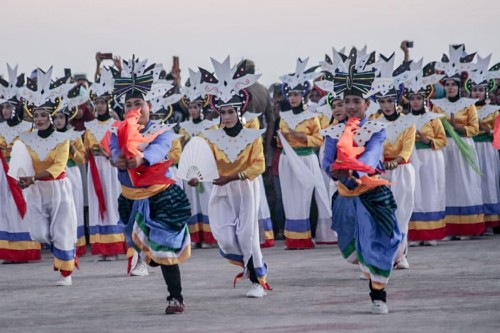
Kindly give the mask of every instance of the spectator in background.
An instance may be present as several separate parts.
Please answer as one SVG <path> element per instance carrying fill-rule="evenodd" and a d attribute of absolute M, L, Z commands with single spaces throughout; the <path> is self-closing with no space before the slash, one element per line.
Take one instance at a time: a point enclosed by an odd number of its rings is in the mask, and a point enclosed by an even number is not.
<path fill-rule="evenodd" d="M 281 149 L 278 145 L 277 142 L 280 118 L 281 105 L 284 101 L 280 83 L 275 83 L 269 88 L 273 104 L 273 110 L 275 122 L 273 128 L 273 135 L 271 143 L 272 157 L 271 161 L 272 193 L 270 202 L 275 202 L 269 206 L 274 207 L 272 211 L 272 220 L 274 223 L 275 240 L 285 240 L 284 233 L 285 218 L 281 190 L 278 167 L 281 153 Z"/>
<path fill-rule="evenodd" d="M 71 126 L 73 127 L 75 131 L 82 131 L 86 130 L 85 123 L 91 121 L 95 119 L 92 109 L 89 105 L 88 103 L 84 104 L 83 104 L 78 107 L 78 111 L 75 117 L 70 122 Z"/>

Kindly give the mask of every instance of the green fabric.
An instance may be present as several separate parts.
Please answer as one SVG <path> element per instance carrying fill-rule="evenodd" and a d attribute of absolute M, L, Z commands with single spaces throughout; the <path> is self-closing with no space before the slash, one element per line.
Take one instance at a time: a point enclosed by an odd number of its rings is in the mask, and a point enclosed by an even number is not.
<path fill-rule="evenodd" d="M 69 159 L 68 158 L 67 167 L 75 167 L 76 165 L 77 164 L 73 161 L 75 160 Z"/>
<path fill-rule="evenodd" d="M 480 134 L 474 137 L 473 136 L 473 141 L 476 142 L 493 142 L 493 137 L 491 135 L 484 133 L 482 134 Z"/>
<path fill-rule="evenodd" d="M 467 162 L 473 169 L 476 173 L 482 176 L 483 175 L 476 163 L 475 158 L 475 148 L 463 141 L 459 135 L 449 123 L 446 119 L 442 118 L 441 117 L 441 121 L 445 129 L 447 136 L 451 137 L 456 143 L 459 150 L 465 158 Z"/>
<path fill-rule="evenodd" d="M 367 267 L 372 274 L 380 276 L 387 278 L 390 276 L 391 271 L 389 270 L 384 270 L 368 264 L 365 261 L 359 253 L 358 251 L 357 256 L 357 258 L 360 263 L 364 266 Z"/>
<path fill-rule="evenodd" d="M 431 143 L 427 144 L 420 141 L 416 141 L 415 143 L 415 147 L 417 150 L 424 149 L 430 149 L 432 148 L 432 144 Z"/>
<path fill-rule="evenodd" d="M 199 193 L 203 193 L 205 192 L 205 188 L 203 182 L 199 182 L 197 186 L 196 185 L 197 190 Z"/>
<path fill-rule="evenodd" d="M 299 156 L 304 156 L 313 155 L 314 153 L 314 148 L 312 147 L 299 147 L 297 148 L 292 148 L 297 154 Z M 284 150 L 283 149 L 282 154 L 286 155 Z"/>
<path fill-rule="evenodd" d="M 352 240 L 348 245 L 347 247 L 342 250 L 342 253 L 343 257 L 347 259 L 355 250 L 355 240 Z"/>

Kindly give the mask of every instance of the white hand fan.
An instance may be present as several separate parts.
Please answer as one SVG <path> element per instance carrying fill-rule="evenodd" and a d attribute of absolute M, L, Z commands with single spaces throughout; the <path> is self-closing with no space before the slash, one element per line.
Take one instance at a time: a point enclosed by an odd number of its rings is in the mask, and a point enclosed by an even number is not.
<path fill-rule="evenodd" d="M 31 156 L 30 156 L 26 146 L 23 142 L 18 140 L 13 145 L 11 153 L 11 158 L 9 164 L 9 168 L 8 175 L 13 178 L 17 180 L 21 177 L 29 177 L 35 175 L 35 171 L 33 167 Z"/>
<path fill-rule="evenodd" d="M 219 177 L 217 166 L 216 162 L 211 149 L 207 142 L 203 139 L 199 137 L 192 137 L 184 149 L 181 155 L 178 167 L 177 176 L 178 178 L 186 180 L 196 179 L 201 182 L 211 182 Z"/>

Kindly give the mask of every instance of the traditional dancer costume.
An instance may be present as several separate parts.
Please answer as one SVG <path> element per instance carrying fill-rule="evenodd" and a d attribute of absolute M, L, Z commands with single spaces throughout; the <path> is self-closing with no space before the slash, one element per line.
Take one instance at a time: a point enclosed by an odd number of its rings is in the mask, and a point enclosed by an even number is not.
<path fill-rule="evenodd" d="M 404 234 L 396 258 L 396 267 L 402 269 L 410 268 L 406 257 L 408 253 L 407 238 L 409 221 L 413 211 L 415 184 L 415 171 L 410 161 L 415 144 L 416 127 L 412 124 L 413 119 L 399 113 L 395 107 L 400 94 L 398 89 L 408 76 L 409 63 L 405 63 L 393 71 L 395 54 L 387 58 L 380 54 L 380 60 L 374 65 L 378 74 L 375 79 L 368 95 L 374 98 L 381 108 L 380 117 L 376 120 L 385 124 L 386 138 L 384 145 L 384 165 L 387 172 L 382 176 L 390 182 L 390 188 L 397 205 L 396 216 L 400 231 Z M 381 101 L 389 105 L 384 108 Z"/>
<path fill-rule="evenodd" d="M 410 113 L 407 117 L 414 117 L 418 119 L 417 128 L 417 139 L 411 161 L 415 171 L 415 183 L 414 206 L 408 229 L 408 240 L 417 244 L 422 243 L 432 245 L 437 241 L 445 237 L 445 209 L 446 205 L 445 196 L 445 166 L 442 148 L 446 147 L 447 140 L 444 128 L 440 119 L 435 119 L 435 114 L 427 111 L 425 103 L 433 92 L 433 85 L 439 81 L 443 76 L 435 73 L 434 69 L 435 61 L 422 68 L 422 59 L 418 62 L 410 64 L 411 70 L 416 71 L 405 83 L 405 90 L 404 97 L 408 102 L 412 96 L 419 95 L 423 100 L 422 109 L 413 109 L 410 102 Z"/>
<path fill-rule="evenodd" d="M 168 169 L 172 162 L 165 159 L 166 153 L 170 150 L 172 138 L 172 124 L 158 124 L 150 120 L 151 103 L 145 101 L 145 95 L 151 92 L 148 96 L 162 96 L 173 88 L 165 81 L 159 81 L 152 87 L 155 71 L 154 66 L 146 67 L 146 61 L 132 60 L 128 62 L 130 76 L 123 72 L 124 76 L 115 80 L 115 93 L 118 97 L 124 95 L 126 116 L 124 122 L 117 127 L 110 140 L 113 161 L 119 170 L 118 175 L 121 185 L 122 192 L 118 200 L 121 221 L 126 225 L 126 233 L 129 246 L 133 246 L 136 253 L 129 257 L 129 269 L 131 273 L 135 270 L 145 272 L 141 268 L 143 260 L 153 266 L 160 266 L 169 292 L 166 314 L 179 313 L 184 311 L 179 263 L 187 259 L 191 255 L 190 239 L 187 223 L 190 213 L 190 205 L 185 193 L 170 179 Z"/>
<path fill-rule="evenodd" d="M 7 65 L 8 69 L 8 81 L 0 79 L 0 105 L 5 121 L 0 124 L 0 202 L 2 202 L 2 209 L 0 209 L 0 258 L 7 262 L 23 262 L 41 260 L 40 244 L 32 240 L 30 236 L 28 221 L 22 221 L 26 211 L 26 203 L 21 190 L 16 183 L 15 179 L 7 175 L 8 171 L 8 163 L 13 143 L 20 133 L 28 131 L 32 129 L 32 123 L 23 121 L 23 106 L 19 94 L 19 89 L 24 85 L 24 75 L 17 76 L 17 65 L 14 69 Z"/>
<path fill-rule="evenodd" d="M 75 250 L 77 231 L 77 220 L 75 206 L 73 200 L 71 182 L 66 176 L 66 167 L 69 157 L 69 141 L 66 135 L 55 131 L 54 125 L 50 124 L 47 128 L 28 133 L 20 133 L 19 138 L 26 146 L 30 155 L 35 175 L 31 177 L 20 177 L 21 186 L 26 187 L 25 193 L 29 203 L 25 220 L 29 222 L 33 239 L 50 245 L 54 258 L 54 270 L 62 272 L 56 285 L 63 286 L 72 285 L 71 275 L 75 264 Z M 37 113 L 42 118 L 44 113 L 50 118 L 56 111 L 61 97 L 68 92 L 72 85 L 65 83 L 67 77 L 51 83 L 52 68 L 46 73 L 38 69 L 36 82 L 28 78 L 27 83 L 21 94 L 26 101 L 26 108 L 37 123 Z"/>
<path fill-rule="evenodd" d="M 87 184 L 88 188 L 89 220 L 89 226 L 91 253 L 99 256 L 97 260 L 111 260 L 116 259 L 117 255 L 126 253 L 125 237 L 123 233 L 123 227 L 118 224 L 119 217 L 117 200 L 120 194 L 120 185 L 117 175 L 117 170 L 111 165 L 108 154 L 101 143 L 108 134 L 115 121 L 111 116 L 109 103 L 112 97 L 114 79 L 110 70 L 104 70 L 99 79 L 90 88 L 90 97 L 95 102 L 101 99 L 105 100 L 107 111 L 101 114 L 98 113 L 96 119 L 85 124 L 86 130 L 84 137 L 84 143 L 87 150 L 88 160 Z"/>
<path fill-rule="evenodd" d="M 65 134 L 70 142 L 70 153 L 66 170 L 66 174 L 72 185 L 72 190 L 73 200 L 75 204 L 77 219 L 77 239 L 76 250 L 77 256 L 85 255 L 86 251 L 86 240 L 84 220 L 84 194 L 82 178 L 80 167 L 86 163 L 86 150 L 82 139 L 83 131 L 79 132 L 68 128 L 70 120 L 76 116 L 79 106 L 86 103 L 89 98 L 88 92 L 85 91 L 80 95 L 81 88 L 77 86 L 70 91 L 66 96 L 63 96 L 58 112 L 62 114 L 65 118 L 65 125 L 58 129 L 56 125 L 56 130 Z"/>
<path fill-rule="evenodd" d="M 187 181 L 184 181 L 184 189 L 188 197 L 191 204 L 191 216 L 188 223 L 192 242 L 200 247 L 208 247 L 217 243 L 212 233 L 208 215 L 208 204 L 213 187 L 212 183 L 204 182 L 195 187 L 188 185 Z M 199 109 L 199 115 L 183 122 L 179 123 L 179 132 L 182 136 L 182 140 L 184 145 L 193 137 L 200 135 L 205 130 L 217 128 L 217 124 L 209 120 L 203 118 L 203 107 L 207 105 L 209 101 L 207 96 L 203 93 L 204 85 L 201 81 L 201 73 L 189 69 L 189 73 L 190 77 L 186 85 L 183 89 L 184 96 L 182 102 L 186 108 L 195 108 Z"/>
<path fill-rule="evenodd" d="M 337 95 L 342 93 L 347 104 L 347 112 L 358 115 L 361 119 L 351 118 L 346 125 L 340 124 L 329 127 L 326 142 L 325 155 L 322 165 L 324 170 L 332 174 L 332 178 L 339 180 L 339 188 L 333 203 L 333 228 L 338 234 L 339 246 L 343 256 L 350 262 L 359 265 L 361 269 L 370 279 L 370 294 L 373 304 L 372 313 L 388 313 L 385 290 L 402 237 L 395 215 L 396 206 L 392 193 L 386 186 L 380 185 L 377 176 L 370 176 L 364 171 L 356 171 L 356 165 L 360 165 L 361 170 L 370 170 L 372 175 L 376 170 L 384 170 L 381 162 L 383 146 L 386 138 L 385 131 L 380 123 L 368 121 L 365 115 L 367 104 L 359 105 L 355 103 L 367 103 L 363 98 L 368 92 L 374 79 L 375 73 L 367 70 L 374 61 L 375 54 L 353 49 L 350 54 L 349 72 L 331 73 Z M 354 153 L 348 154 L 348 145 Z M 362 127 L 356 129 L 356 121 Z M 336 169 L 346 171 L 338 173 Z M 341 144 L 341 136 L 345 142 Z M 343 167 L 347 163 L 352 164 Z"/>
<path fill-rule="evenodd" d="M 273 225 L 271 218 L 271 215 L 268 202 L 263 179 L 262 175 L 258 175 L 257 180 L 259 182 L 260 192 L 260 199 L 258 216 L 259 222 L 259 236 L 261 243 L 261 248 L 275 247 Z M 242 119 L 244 122 L 244 128 L 255 129 L 260 129 L 260 124 L 259 117 L 260 113 L 255 113 L 245 112 Z"/>
<path fill-rule="evenodd" d="M 446 73 L 441 82 L 445 83 L 450 80 L 455 82 L 459 87 L 457 95 L 437 100 L 432 100 L 434 112 L 445 114 L 448 120 L 455 123 L 455 130 L 448 123 L 444 123 L 448 138 L 452 136 L 453 140 L 448 140 L 448 146 L 443 149 L 445 159 L 446 171 L 446 236 L 466 236 L 482 234 L 485 230 L 481 184 L 481 177 L 478 167 L 478 160 L 472 138 L 479 133 L 478 115 L 474 99 L 460 97 L 460 87 L 462 83 L 461 74 L 471 70 L 472 66 L 471 62 L 474 57 L 475 53 L 461 59 L 463 51 L 463 45 L 450 46 L 450 57 L 444 55 L 442 62 L 436 64 L 436 68 Z M 475 171 L 472 165 L 477 169 Z"/>
<path fill-rule="evenodd" d="M 483 59 L 478 54 L 477 64 L 471 73 L 470 84 L 466 84 L 466 89 L 471 90 L 477 89 L 485 91 L 485 96 L 475 103 L 478 113 L 480 127 L 479 134 L 473 137 L 479 161 L 479 166 L 483 174 L 481 182 L 484 216 L 486 227 L 490 228 L 500 226 L 500 156 L 492 144 L 493 138 L 492 134 L 496 118 L 498 118 L 500 106 L 487 104 L 488 94 L 496 85 L 495 79 L 500 79 L 500 62 L 488 70 L 491 55 Z"/>
<path fill-rule="evenodd" d="M 283 205 L 286 218 L 285 223 L 285 245 L 287 249 L 308 249 L 314 247 L 311 231 L 310 214 L 312 200 L 314 196 L 318 209 L 318 220 L 316 228 L 316 243 L 332 243 L 336 241 L 335 233 L 330 229 L 331 221 L 330 201 L 323 178 L 318 158 L 314 151 L 324 143 L 320 133 L 321 126 L 316 114 L 303 109 L 303 101 L 299 106 L 280 113 L 280 129 L 286 142 L 281 142 L 284 148 L 280 157 L 279 166 L 280 183 L 283 196 Z M 299 93 L 303 97 L 307 96 L 311 86 L 309 81 L 318 77 L 321 73 L 314 73 L 315 67 L 305 70 L 308 59 L 302 60 L 298 59 L 295 73 L 282 76 L 284 95 Z"/>
<path fill-rule="evenodd" d="M 260 201 L 260 187 L 257 177 L 265 171 L 265 163 L 261 136 L 264 131 L 244 128 L 238 117 L 236 123 L 232 128 L 225 127 L 215 130 L 208 130 L 203 132 L 213 152 L 219 172 L 220 178 L 216 180 L 209 202 L 209 216 L 213 234 L 218 243 L 221 255 L 232 263 L 245 268 L 244 272 L 239 274 L 235 279 L 235 283 L 238 278 L 249 277 L 253 285 L 252 289 L 247 293 L 247 297 L 265 297 L 265 290 L 269 288 L 266 281 L 267 269 L 260 248 L 258 222 L 258 209 Z M 203 79 L 207 85 L 205 91 L 212 95 L 212 105 L 218 112 L 222 112 L 221 120 L 226 113 L 244 112 L 250 97 L 248 92 L 243 89 L 254 83 L 260 75 L 247 74 L 245 61 L 231 68 L 229 56 L 222 64 L 212 59 L 216 77 L 201 68 Z"/>

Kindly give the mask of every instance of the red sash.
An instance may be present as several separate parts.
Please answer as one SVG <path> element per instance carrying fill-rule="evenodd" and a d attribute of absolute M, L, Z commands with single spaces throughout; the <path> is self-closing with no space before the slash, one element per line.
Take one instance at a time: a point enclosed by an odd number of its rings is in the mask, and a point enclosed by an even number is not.
<path fill-rule="evenodd" d="M 104 199 L 104 195 L 101 181 L 100 177 L 95 160 L 94 156 L 91 150 L 89 148 L 88 152 L 88 156 L 90 171 L 92 176 L 92 180 L 98 201 L 100 215 L 102 220 L 104 217 L 104 213 L 106 209 L 106 204 Z"/>

